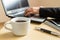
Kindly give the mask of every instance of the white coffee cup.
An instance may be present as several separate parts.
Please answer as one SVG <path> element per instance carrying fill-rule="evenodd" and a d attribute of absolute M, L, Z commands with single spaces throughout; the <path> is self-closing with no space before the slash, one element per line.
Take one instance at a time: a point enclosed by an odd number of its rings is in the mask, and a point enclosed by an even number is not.
<path fill-rule="evenodd" d="M 17 17 L 15 18 L 14 18 L 4 24 L 6 29 L 7 29 L 11 31 L 12 31 L 13 34 L 17 36 L 21 36 L 25 35 L 29 32 L 30 24 L 30 19 L 25 17 Z M 7 25 L 11 25 L 12 29 L 8 27 L 10 26 Z"/>

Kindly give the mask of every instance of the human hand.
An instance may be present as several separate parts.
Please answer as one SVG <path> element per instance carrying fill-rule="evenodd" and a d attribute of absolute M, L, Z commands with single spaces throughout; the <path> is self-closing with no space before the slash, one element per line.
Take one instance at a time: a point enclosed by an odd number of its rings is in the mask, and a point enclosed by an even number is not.
<path fill-rule="evenodd" d="M 34 14 L 39 14 L 39 8 L 41 7 L 31 7 L 33 8 L 29 8 L 25 10 L 25 16 L 36 15 Z"/>

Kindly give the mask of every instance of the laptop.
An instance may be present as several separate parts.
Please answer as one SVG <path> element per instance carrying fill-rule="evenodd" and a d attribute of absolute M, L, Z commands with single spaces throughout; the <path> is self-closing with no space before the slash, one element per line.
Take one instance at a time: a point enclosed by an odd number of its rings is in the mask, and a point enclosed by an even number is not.
<path fill-rule="evenodd" d="M 27 0 L 1 0 L 3 6 L 6 16 L 11 17 L 25 17 L 24 14 L 25 11 L 28 7 L 29 9 L 29 1 Z M 29 17 L 32 21 L 41 22 L 45 21 L 45 18 L 32 17 Z"/>

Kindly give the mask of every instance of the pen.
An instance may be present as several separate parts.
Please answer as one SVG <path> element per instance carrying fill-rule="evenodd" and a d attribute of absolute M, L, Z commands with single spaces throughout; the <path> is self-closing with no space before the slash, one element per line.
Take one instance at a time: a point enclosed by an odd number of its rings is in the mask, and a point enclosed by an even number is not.
<path fill-rule="evenodd" d="M 56 32 L 51 31 L 49 30 L 38 27 L 36 27 L 35 30 L 41 31 L 52 35 L 60 37 L 60 34 Z"/>

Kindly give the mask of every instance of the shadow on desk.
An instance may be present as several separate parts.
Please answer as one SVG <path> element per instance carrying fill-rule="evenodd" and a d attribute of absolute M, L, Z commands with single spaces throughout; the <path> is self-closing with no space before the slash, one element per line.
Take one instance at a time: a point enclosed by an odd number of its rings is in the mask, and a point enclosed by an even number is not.
<path fill-rule="evenodd" d="M 2 29 L 2 27 L 3 27 L 5 22 L 1 22 L 0 25 L 0 29 Z"/>
<path fill-rule="evenodd" d="M 41 22 L 31 21 L 32 24 L 37 24 L 38 25 L 43 24 Z"/>
<path fill-rule="evenodd" d="M 1 34 L 0 35 L 0 39 L 2 40 L 6 39 L 4 40 L 7 40 L 10 39 L 8 40 L 13 39 L 15 40 L 22 37 L 24 36 L 18 37 L 14 35 L 10 32 L 7 33 Z"/>

